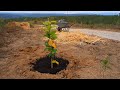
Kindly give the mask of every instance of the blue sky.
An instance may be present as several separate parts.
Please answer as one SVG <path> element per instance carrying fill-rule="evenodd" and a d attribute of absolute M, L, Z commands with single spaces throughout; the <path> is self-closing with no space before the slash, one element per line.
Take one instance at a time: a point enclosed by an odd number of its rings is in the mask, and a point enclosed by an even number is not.
<path fill-rule="evenodd" d="M 68 14 L 79 14 L 77 13 L 84 14 L 84 13 L 87 14 L 94 14 L 107 15 L 115 15 L 120 13 L 120 11 L 0 11 L 0 13 L 55 13 Z"/>

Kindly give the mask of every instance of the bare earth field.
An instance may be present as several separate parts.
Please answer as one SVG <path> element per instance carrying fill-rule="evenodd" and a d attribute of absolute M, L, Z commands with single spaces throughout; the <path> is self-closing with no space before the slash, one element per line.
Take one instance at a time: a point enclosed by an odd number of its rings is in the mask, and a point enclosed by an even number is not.
<path fill-rule="evenodd" d="M 36 62 L 36 59 L 39 58 L 46 56 L 49 52 L 44 51 L 45 46 L 44 45 L 46 38 L 43 37 L 44 34 L 43 31 L 34 29 L 30 30 L 10 29 L 6 29 L 0 32 L 0 79 L 103 79 L 101 78 L 108 79 L 120 79 L 120 41 L 115 40 L 111 40 L 95 36 L 96 35 L 86 35 L 80 32 L 57 32 L 58 36 L 58 38 L 56 42 L 57 44 L 58 51 L 56 56 L 61 57 L 68 60 L 70 62 L 69 63 L 66 69 L 61 71 L 56 74 L 46 74 L 35 71 L 32 70 L 33 64 L 30 64 Z M 108 56 L 110 64 L 109 65 L 111 69 L 106 69 L 108 70 L 104 71 L 100 62 Z"/>

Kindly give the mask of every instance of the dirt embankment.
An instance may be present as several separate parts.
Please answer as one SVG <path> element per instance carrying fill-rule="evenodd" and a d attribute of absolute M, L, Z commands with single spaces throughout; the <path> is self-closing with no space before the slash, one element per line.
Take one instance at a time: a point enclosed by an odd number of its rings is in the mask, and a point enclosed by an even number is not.
<path fill-rule="evenodd" d="M 56 40 L 57 44 L 58 51 L 56 56 L 66 59 L 70 62 L 69 63 L 66 69 L 61 71 L 54 75 L 52 74 L 48 74 L 40 73 L 36 71 L 32 71 L 32 67 L 33 67 L 31 63 L 35 62 L 37 58 L 43 57 L 47 55 L 47 52 L 44 52 L 44 48 L 45 48 L 44 44 L 45 40 L 43 36 L 43 32 L 39 30 L 27 30 L 29 31 L 21 30 L 11 30 L 7 29 L 1 32 L 0 35 L 0 78 L 4 78 L 25 79 L 57 79 L 55 78 L 62 79 L 66 78 L 69 79 L 75 79 L 88 78 L 86 79 L 95 78 L 115 78 L 120 79 L 120 42 L 112 40 L 106 39 L 101 38 L 96 36 L 90 36 L 83 34 L 79 32 L 60 32 L 62 33 L 57 32 L 58 36 L 58 39 Z M 110 65 L 111 69 L 107 69 L 104 73 L 100 61 L 103 59 L 107 57 L 108 55 L 109 57 Z"/>

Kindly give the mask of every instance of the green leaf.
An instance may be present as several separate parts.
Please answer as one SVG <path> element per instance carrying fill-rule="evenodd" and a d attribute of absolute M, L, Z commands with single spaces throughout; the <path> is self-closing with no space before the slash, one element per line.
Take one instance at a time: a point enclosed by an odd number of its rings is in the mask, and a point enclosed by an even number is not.
<path fill-rule="evenodd" d="M 50 35 L 49 34 L 45 34 L 44 36 L 50 38 Z"/>
<path fill-rule="evenodd" d="M 48 30 L 45 26 L 44 31 L 47 32 L 48 32 Z"/>
<path fill-rule="evenodd" d="M 52 31 L 50 32 L 51 33 L 47 32 L 46 37 L 50 38 L 54 40 L 58 37 L 57 36 L 56 33 L 55 35 L 56 31 Z M 49 37 L 49 35 L 50 35 L 50 36 Z"/>
<path fill-rule="evenodd" d="M 49 37 L 54 40 L 57 39 L 57 35 L 55 34 L 53 34 Z"/>
<path fill-rule="evenodd" d="M 57 32 L 55 30 L 51 30 L 50 33 L 51 34 L 55 34 Z"/>
<path fill-rule="evenodd" d="M 53 49 L 53 52 L 56 53 L 57 51 L 57 49 Z"/>
<path fill-rule="evenodd" d="M 48 54 L 49 57 L 53 57 L 54 55 L 51 53 Z"/>
<path fill-rule="evenodd" d="M 55 55 L 57 51 L 57 49 L 54 49 L 50 52 L 54 55 Z"/>
<path fill-rule="evenodd" d="M 52 51 L 54 49 L 52 47 L 48 47 L 48 51 Z"/>
<path fill-rule="evenodd" d="M 49 41 L 45 42 L 45 46 L 48 47 L 49 46 L 48 42 Z"/>
<path fill-rule="evenodd" d="M 48 48 L 45 48 L 44 51 L 48 50 Z"/>
<path fill-rule="evenodd" d="M 46 32 L 45 36 L 49 38 L 50 38 L 50 33 L 48 32 Z"/>
<path fill-rule="evenodd" d="M 47 28 L 49 30 L 51 30 L 52 26 L 51 28 L 51 25 L 48 25 Z"/>

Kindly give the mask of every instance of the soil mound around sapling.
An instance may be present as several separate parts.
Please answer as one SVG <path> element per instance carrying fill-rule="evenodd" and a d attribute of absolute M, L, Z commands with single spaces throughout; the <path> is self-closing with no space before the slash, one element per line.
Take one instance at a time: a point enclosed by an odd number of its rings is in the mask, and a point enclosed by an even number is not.
<path fill-rule="evenodd" d="M 62 58 L 56 57 L 55 56 L 55 60 L 59 62 L 59 65 L 55 64 L 53 64 L 53 68 L 51 68 L 51 61 L 49 57 L 47 56 L 42 58 L 36 59 L 38 60 L 34 63 L 33 64 L 33 70 L 37 71 L 41 73 L 44 73 L 55 74 L 60 71 L 66 69 L 66 68 L 69 63 L 68 61 Z"/>

